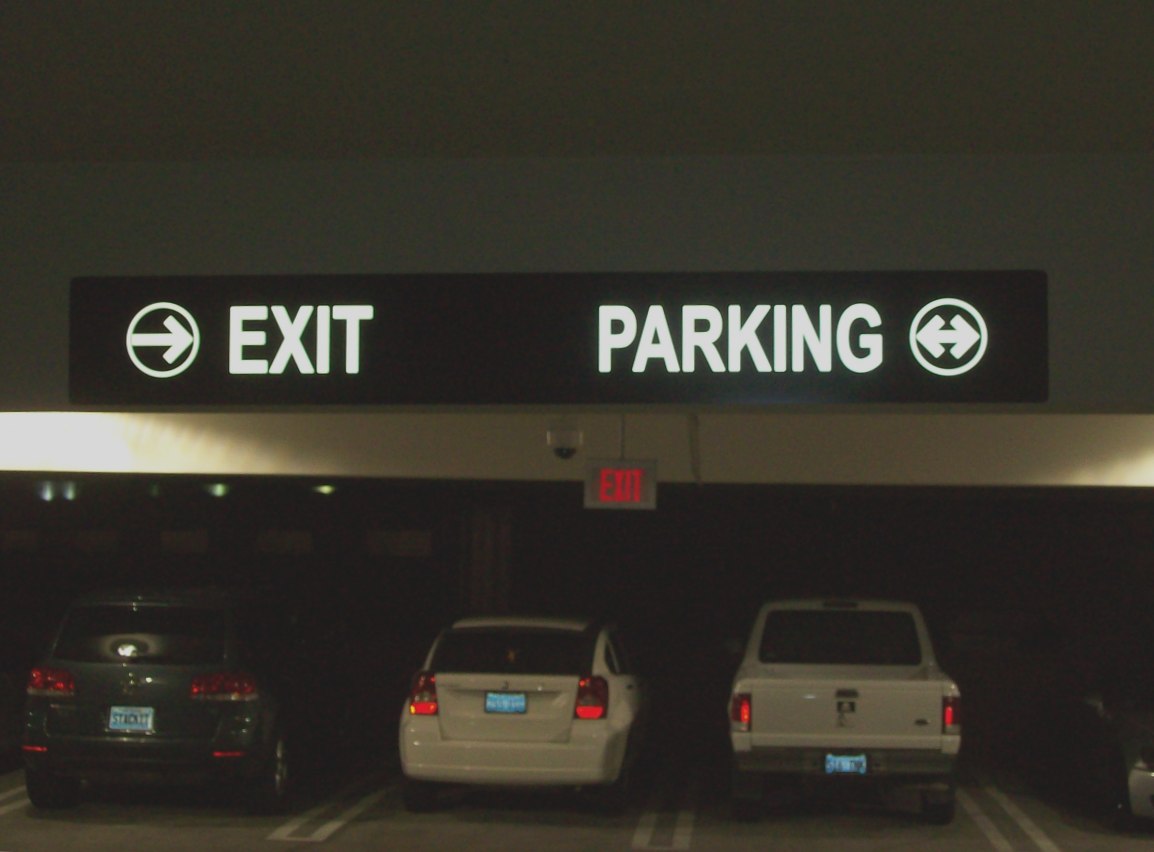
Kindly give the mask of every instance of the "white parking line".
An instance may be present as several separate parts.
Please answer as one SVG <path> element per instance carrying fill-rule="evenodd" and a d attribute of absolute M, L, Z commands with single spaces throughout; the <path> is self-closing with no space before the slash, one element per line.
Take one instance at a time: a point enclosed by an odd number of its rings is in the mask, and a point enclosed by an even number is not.
<path fill-rule="evenodd" d="M 0 816 L 20 809 L 30 804 L 30 800 L 26 797 L 26 789 L 23 787 L 19 787 L 0 794 L 0 802 L 15 797 L 19 797 L 16 801 L 0 806 Z"/>
<path fill-rule="evenodd" d="M 327 821 L 311 834 L 303 836 L 294 836 L 297 831 L 307 823 L 318 818 L 321 814 L 331 809 L 333 804 L 363 786 L 363 782 L 347 786 L 325 801 L 279 827 L 265 839 L 269 840 L 295 842 L 322 842 L 330 837 L 382 798 L 390 791 L 390 787 L 371 792 L 338 814 L 336 818 Z"/>
<path fill-rule="evenodd" d="M 960 788 L 956 794 L 959 801 L 970 818 L 979 828 L 993 847 L 1000 852 L 1013 852 L 1013 847 L 974 800 Z"/>
<path fill-rule="evenodd" d="M 681 795 L 682 806 L 677 813 L 674 826 L 671 845 L 653 846 L 653 838 L 661 812 L 661 799 L 656 796 L 651 800 L 649 808 L 642 814 L 634 834 L 631 848 L 635 850 L 690 850 L 692 835 L 695 820 L 694 797 L 690 788 Z"/>
<path fill-rule="evenodd" d="M 1060 852 L 1059 847 L 1006 795 L 990 784 L 981 788 L 987 793 L 1004 809 L 1043 852 Z"/>

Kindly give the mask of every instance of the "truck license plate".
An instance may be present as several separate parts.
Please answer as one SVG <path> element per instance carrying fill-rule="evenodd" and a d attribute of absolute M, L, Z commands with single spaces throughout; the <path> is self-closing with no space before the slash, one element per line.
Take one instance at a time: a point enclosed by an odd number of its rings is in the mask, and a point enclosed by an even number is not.
<path fill-rule="evenodd" d="M 849 774 L 866 775 L 868 770 L 867 756 L 863 754 L 847 755 L 827 754 L 825 758 L 825 774 Z"/>

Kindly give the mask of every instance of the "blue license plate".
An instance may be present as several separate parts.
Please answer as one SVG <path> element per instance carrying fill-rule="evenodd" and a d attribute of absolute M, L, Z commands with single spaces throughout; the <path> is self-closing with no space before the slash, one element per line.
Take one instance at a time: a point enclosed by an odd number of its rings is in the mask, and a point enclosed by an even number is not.
<path fill-rule="evenodd" d="M 154 732 L 154 707 L 113 706 L 110 709 L 108 730 L 123 732 Z"/>
<path fill-rule="evenodd" d="M 485 699 L 485 711 L 489 713 L 522 714 L 526 712 L 527 708 L 526 694 L 522 693 L 487 692 Z"/>
<path fill-rule="evenodd" d="M 836 774 L 863 775 L 867 774 L 868 768 L 867 756 L 863 754 L 851 755 L 826 754 L 825 759 L 825 774 Z"/>

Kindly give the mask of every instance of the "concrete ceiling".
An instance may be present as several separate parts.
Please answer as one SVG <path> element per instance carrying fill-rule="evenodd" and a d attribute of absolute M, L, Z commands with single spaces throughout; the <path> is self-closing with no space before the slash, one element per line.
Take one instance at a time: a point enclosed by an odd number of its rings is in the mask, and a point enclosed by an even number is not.
<path fill-rule="evenodd" d="M 344 159 L 404 157 L 652 156 L 1150 152 L 1152 147 L 1154 3 L 1144 0 L 1051 0 L 1044 2 L 889 0 L 767 0 L 718 3 L 512 0 L 508 2 L 401 0 L 196 0 L 20 1 L 0 5 L 0 161 L 210 160 L 264 158 Z"/>

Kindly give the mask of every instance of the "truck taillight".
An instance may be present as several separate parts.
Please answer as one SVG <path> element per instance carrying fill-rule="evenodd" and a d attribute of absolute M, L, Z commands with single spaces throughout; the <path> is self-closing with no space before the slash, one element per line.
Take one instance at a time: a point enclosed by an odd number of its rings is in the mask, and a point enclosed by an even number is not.
<path fill-rule="evenodd" d="M 587 720 L 595 720 L 604 718 L 607 714 L 609 695 L 609 689 L 607 681 L 601 676 L 588 676 L 579 680 L 574 714 L 576 718 Z"/>
<path fill-rule="evenodd" d="M 960 733 L 961 729 L 960 704 L 960 696 L 954 695 L 950 695 L 942 697 L 942 734 L 955 734 Z"/>
<path fill-rule="evenodd" d="M 428 671 L 420 671 L 414 676 L 410 693 L 409 704 L 409 715 L 438 715 L 438 704 L 435 673 Z"/>
<path fill-rule="evenodd" d="M 191 680 L 189 697 L 196 700 L 217 701 L 253 701 L 260 697 L 256 679 L 251 674 L 230 672 L 218 672 L 196 676 Z"/>
<path fill-rule="evenodd" d="M 72 674 L 66 670 L 36 667 L 30 670 L 26 693 L 30 696 L 65 697 L 72 697 L 75 693 L 75 682 Z"/>
<path fill-rule="evenodd" d="M 751 728 L 752 708 L 752 701 L 750 693 L 737 693 L 732 696 L 730 714 L 732 725 L 732 730 L 740 732 L 749 732 Z"/>

